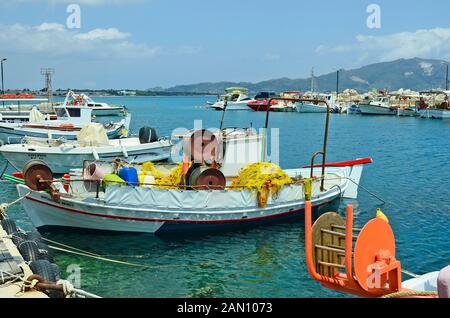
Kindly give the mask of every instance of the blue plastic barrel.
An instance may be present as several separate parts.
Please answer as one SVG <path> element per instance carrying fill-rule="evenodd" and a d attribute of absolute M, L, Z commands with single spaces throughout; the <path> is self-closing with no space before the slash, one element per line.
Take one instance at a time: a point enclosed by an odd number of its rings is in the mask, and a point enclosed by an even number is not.
<path fill-rule="evenodd" d="M 120 178 L 121 178 L 131 186 L 139 186 L 139 184 L 138 173 L 136 169 L 132 167 L 123 167 L 119 172 L 119 174 Z"/>

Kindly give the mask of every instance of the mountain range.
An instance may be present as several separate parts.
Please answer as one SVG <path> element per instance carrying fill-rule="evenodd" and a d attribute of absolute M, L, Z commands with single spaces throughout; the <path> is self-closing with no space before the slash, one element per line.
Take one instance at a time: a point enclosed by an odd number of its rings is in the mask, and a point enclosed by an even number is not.
<path fill-rule="evenodd" d="M 386 89 L 392 91 L 402 88 L 409 89 L 416 91 L 423 91 L 433 89 L 445 89 L 447 61 L 416 58 L 411 59 L 401 59 L 389 62 L 385 62 L 368 65 L 357 69 L 347 70 L 341 69 L 339 72 L 339 90 L 351 89 L 355 89 L 360 92 L 368 91 L 374 89 Z M 238 86 L 248 88 L 251 93 L 256 93 L 262 91 L 272 91 L 277 92 L 294 90 L 305 91 L 311 90 L 311 78 L 298 79 L 282 78 L 264 81 L 256 83 L 244 82 L 209 82 L 187 85 L 179 85 L 164 90 L 169 93 L 177 93 L 182 92 L 218 94 L 223 93 L 225 88 Z M 336 91 L 337 77 L 335 72 L 314 77 L 314 90 L 324 92 Z"/>

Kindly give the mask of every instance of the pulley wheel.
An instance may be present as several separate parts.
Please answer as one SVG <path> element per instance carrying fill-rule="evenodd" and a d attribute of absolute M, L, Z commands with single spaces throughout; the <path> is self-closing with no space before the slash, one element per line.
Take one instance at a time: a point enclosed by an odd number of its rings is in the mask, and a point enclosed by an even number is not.
<path fill-rule="evenodd" d="M 195 189 L 204 190 L 210 189 L 217 190 L 221 190 L 225 189 L 226 183 L 226 178 L 220 170 L 214 168 L 210 168 L 206 166 L 201 166 L 192 171 L 189 180 L 189 185 L 195 187 Z"/>
<path fill-rule="evenodd" d="M 381 286 L 370 286 L 369 281 L 373 281 L 377 279 L 371 275 L 373 275 L 371 267 L 376 261 L 376 254 L 381 253 L 389 253 L 390 256 L 395 257 L 395 237 L 391 227 L 386 221 L 377 218 L 372 220 L 364 226 L 357 239 L 354 250 L 354 271 L 358 282 L 363 289 L 367 291 L 374 288 L 381 288 Z"/>
<path fill-rule="evenodd" d="M 191 137 L 183 142 L 183 150 L 185 154 L 190 158 L 190 160 L 196 163 L 201 163 L 205 161 L 215 161 L 216 157 L 219 153 L 219 142 L 217 137 L 210 131 L 203 129 L 205 130 L 198 130 L 192 133 Z"/>
<path fill-rule="evenodd" d="M 50 168 L 43 161 L 37 160 L 31 160 L 23 167 L 23 172 L 25 183 L 29 188 L 35 191 L 42 191 L 46 190 L 50 188 L 50 182 L 39 182 L 42 180 L 53 180 L 53 174 Z"/>
<path fill-rule="evenodd" d="M 321 230 L 326 230 L 344 233 L 346 231 L 338 230 L 332 226 L 345 226 L 345 222 L 339 214 L 334 212 L 329 212 L 321 215 L 316 221 L 312 227 L 313 260 L 317 271 L 322 275 L 330 277 L 337 273 L 338 269 L 320 265 L 317 261 L 321 261 L 326 263 L 343 264 L 342 259 L 337 253 L 315 248 L 317 245 L 336 248 L 339 247 L 345 250 L 345 238 L 325 233 Z"/>

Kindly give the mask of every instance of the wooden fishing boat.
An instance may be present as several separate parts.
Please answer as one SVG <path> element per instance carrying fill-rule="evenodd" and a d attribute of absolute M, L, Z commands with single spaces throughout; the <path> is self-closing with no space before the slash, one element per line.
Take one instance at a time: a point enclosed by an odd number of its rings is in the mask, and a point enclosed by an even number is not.
<path fill-rule="evenodd" d="M 303 168 L 283 170 L 274 164 L 266 162 L 267 133 L 258 134 L 252 129 L 223 129 L 213 132 L 204 130 L 192 131 L 183 135 L 183 163 L 171 168 L 166 166 L 146 169 L 143 165 L 132 165 L 116 161 L 112 163 L 85 162 L 82 173 L 78 176 L 72 175 L 69 179 L 54 179 L 52 171 L 42 162 L 29 163 L 24 169 L 25 185 L 19 184 L 17 188 L 24 208 L 36 228 L 62 227 L 123 232 L 141 232 L 152 233 L 206 231 L 228 227 L 255 225 L 300 216 L 305 207 L 305 187 L 311 187 L 313 206 L 321 206 L 340 198 L 357 198 L 358 188 L 364 165 L 373 162 L 370 158 L 326 164 L 326 155 L 329 115 L 328 111 L 326 119 L 324 142 L 322 150 L 314 155 L 309 166 Z M 322 164 L 316 166 L 313 159 L 322 154 Z M 265 133 L 268 128 L 269 112 L 267 110 Z M 307 178 L 313 178 L 314 182 L 304 185 Z M 168 175 L 160 176 L 163 170 L 168 170 Z"/>

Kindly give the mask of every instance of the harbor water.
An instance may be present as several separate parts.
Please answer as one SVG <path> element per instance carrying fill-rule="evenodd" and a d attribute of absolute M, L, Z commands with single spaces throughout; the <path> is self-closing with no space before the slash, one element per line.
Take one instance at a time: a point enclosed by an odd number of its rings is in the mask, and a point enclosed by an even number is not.
<path fill-rule="evenodd" d="M 54 255 L 65 279 L 72 273 L 65 270 L 80 266 L 81 288 L 105 297 L 345 297 L 340 294 L 325 289 L 309 277 L 304 260 L 304 223 L 301 215 L 298 220 L 230 231 L 197 234 L 191 233 L 175 236 L 158 236 L 143 234 L 119 234 L 64 230 L 42 234 L 46 237 L 91 252 L 118 260 L 150 266 L 146 268 L 126 266 L 59 252 Z M 447 265 L 450 258 L 450 238 L 448 231 L 450 224 L 450 138 L 450 121 L 430 120 L 394 116 L 378 117 L 331 114 L 328 161 L 342 161 L 372 156 L 374 163 L 365 167 L 361 185 L 387 202 L 383 204 L 368 192 L 361 190 L 358 200 L 342 201 L 340 207 L 342 213 L 347 202 L 356 205 L 356 225 L 362 225 L 375 216 L 375 210 L 380 207 L 389 218 L 397 239 L 397 258 L 401 260 L 403 268 L 418 274 L 439 270 Z M 222 113 L 205 109 L 206 100 L 213 101 L 214 97 L 197 96 L 193 97 L 140 97 L 96 98 L 100 102 L 125 105 L 132 114 L 132 130 L 136 134 L 141 126 L 156 127 L 159 136 L 169 136 L 174 128 L 181 127 L 192 129 L 195 120 L 202 120 L 203 128 L 219 127 Z M 325 114 L 270 113 L 270 128 L 279 128 L 280 150 L 280 164 L 284 169 L 308 165 L 313 153 L 322 149 Z M 265 113 L 245 112 L 228 112 L 225 116 L 225 127 L 260 127 L 264 125 Z M 32 224 L 19 204 L 9 210 L 9 216 L 26 230 L 32 230 Z M 14 185 L 2 182 L 0 186 L 1 202 L 10 202 L 18 197 Z M 339 203 L 321 208 L 320 212 L 339 209 Z"/>

